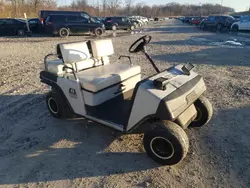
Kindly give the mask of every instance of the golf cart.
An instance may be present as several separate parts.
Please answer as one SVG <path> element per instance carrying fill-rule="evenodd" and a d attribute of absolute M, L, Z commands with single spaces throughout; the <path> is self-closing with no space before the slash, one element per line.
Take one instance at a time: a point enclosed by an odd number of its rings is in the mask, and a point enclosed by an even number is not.
<path fill-rule="evenodd" d="M 212 107 L 209 101 L 202 95 L 206 89 L 205 84 L 202 77 L 196 73 L 192 71 L 193 65 L 188 63 L 184 65 L 177 65 L 160 72 L 146 50 L 146 45 L 151 41 L 151 36 L 145 35 L 133 43 L 129 49 L 129 53 L 136 53 L 140 52 L 144 53 L 157 73 L 145 79 L 141 80 L 141 67 L 137 65 L 133 65 L 129 56 L 120 56 L 116 62 L 111 63 L 109 56 L 114 54 L 113 44 L 111 39 L 105 39 L 84 41 L 58 44 L 56 48 L 57 53 L 47 55 L 44 60 L 45 66 L 45 70 L 40 72 L 40 78 L 42 82 L 50 86 L 51 90 L 47 95 L 46 102 L 49 111 L 55 118 L 69 118 L 75 115 L 80 116 L 103 125 L 108 126 L 125 133 L 131 133 L 142 128 L 144 135 L 143 144 L 148 155 L 157 162 L 163 165 L 175 165 L 184 159 L 188 151 L 189 145 L 189 140 L 184 130 L 189 127 L 199 127 L 208 123 L 212 115 Z M 121 58 L 128 58 L 128 64 L 118 63 Z"/>

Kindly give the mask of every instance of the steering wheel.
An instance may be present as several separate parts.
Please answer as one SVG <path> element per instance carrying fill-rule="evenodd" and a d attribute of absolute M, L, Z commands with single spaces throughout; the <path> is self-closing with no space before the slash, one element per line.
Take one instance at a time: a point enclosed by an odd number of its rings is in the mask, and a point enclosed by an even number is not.
<path fill-rule="evenodd" d="M 136 53 L 142 51 L 143 51 L 144 47 L 150 42 L 152 37 L 148 35 L 146 35 L 142 37 L 137 40 L 130 46 L 129 51 L 131 53 Z M 134 48 L 132 51 L 133 46 Z M 137 44 L 139 45 L 136 45 Z M 134 47 L 135 46 L 137 47 Z"/>

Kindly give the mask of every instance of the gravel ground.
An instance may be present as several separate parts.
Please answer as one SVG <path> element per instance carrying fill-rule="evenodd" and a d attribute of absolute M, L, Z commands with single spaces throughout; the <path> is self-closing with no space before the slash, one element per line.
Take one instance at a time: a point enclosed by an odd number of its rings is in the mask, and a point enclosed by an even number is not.
<path fill-rule="evenodd" d="M 113 59 L 117 58 L 118 54 L 128 54 L 128 46 L 139 37 L 146 33 L 150 34 L 153 38 L 148 50 L 161 70 L 174 64 L 190 62 L 196 65 L 196 71 L 203 75 L 208 88 L 207 95 L 214 107 L 214 115 L 209 125 L 200 129 L 193 129 L 187 130 L 191 145 L 188 155 L 182 163 L 172 167 L 161 167 L 148 158 L 144 152 L 141 143 L 142 135 L 121 135 L 113 130 L 82 119 L 67 121 L 58 120 L 50 116 L 45 104 L 44 95 L 47 91 L 45 85 L 41 84 L 39 78 L 39 73 L 43 68 L 43 58 L 47 54 L 55 51 L 56 44 L 60 42 L 82 40 L 87 37 L 79 36 L 74 36 L 64 39 L 45 37 L 19 38 L 0 38 L 0 187 L 156 187 L 250 187 L 250 118 L 249 114 L 250 110 L 250 39 L 224 34 L 201 31 L 194 27 L 185 25 L 175 20 L 163 21 L 165 22 L 152 23 L 141 33 L 132 35 L 120 34 L 113 38 L 116 54 Z M 132 55 L 134 63 L 142 66 L 144 77 L 155 72 L 142 54 Z"/>

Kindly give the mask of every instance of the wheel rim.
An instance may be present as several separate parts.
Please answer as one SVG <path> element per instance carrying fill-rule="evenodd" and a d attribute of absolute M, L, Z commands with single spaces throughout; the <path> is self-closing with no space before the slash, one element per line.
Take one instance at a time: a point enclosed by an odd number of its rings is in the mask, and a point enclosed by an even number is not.
<path fill-rule="evenodd" d="M 67 36 L 67 30 L 63 29 L 62 31 L 61 29 L 61 36 Z"/>
<path fill-rule="evenodd" d="M 174 154 L 174 148 L 171 142 L 165 138 L 163 137 L 155 137 L 151 140 L 150 145 L 151 150 L 158 158 L 165 159 L 170 159 Z"/>
<path fill-rule="evenodd" d="M 221 25 L 219 25 L 221 24 L 217 25 L 217 29 L 220 30 L 221 29 Z"/>
<path fill-rule="evenodd" d="M 112 26 L 112 30 L 116 30 L 116 26 Z"/>
<path fill-rule="evenodd" d="M 134 26 L 131 26 L 131 30 L 134 30 Z"/>
<path fill-rule="evenodd" d="M 54 98 L 52 98 L 52 97 L 48 99 L 48 106 L 51 112 L 55 114 L 58 114 L 59 110 L 58 104 L 57 103 Z"/>

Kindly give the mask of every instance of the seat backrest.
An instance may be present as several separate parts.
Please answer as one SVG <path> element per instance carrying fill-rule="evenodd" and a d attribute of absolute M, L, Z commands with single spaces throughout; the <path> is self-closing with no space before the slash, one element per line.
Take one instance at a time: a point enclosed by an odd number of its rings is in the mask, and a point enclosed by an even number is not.
<path fill-rule="evenodd" d="M 79 42 L 65 43 L 59 44 L 60 53 L 62 57 L 64 63 L 68 66 L 73 67 L 76 72 L 89 68 L 97 66 L 102 65 L 102 62 L 99 60 L 94 59 L 90 53 L 88 45 L 88 41 L 83 41 Z M 71 70 L 67 70 L 67 72 L 71 72 Z"/>
<path fill-rule="evenodd" d="M 64 63 L 68 64 L 69 63 L 73 63 L 88 59 L 92 56 L 91 55 L 88 48 L 87 41 L 83 41 L 79 42 L 65 43 L 59 44 L 62 56 Z"/>
<path fill-rule="evenodd" d="M 114 50 L 113 46 L 112 41 L 111 39 L 103 39 L 99 40 L 92 40 L 91 42 L 91 46 L 93 57 L 99 60 L 102 60 L 103 64 L 109 64 L 109 56 L 113 54 L 114 54 Z"/>

